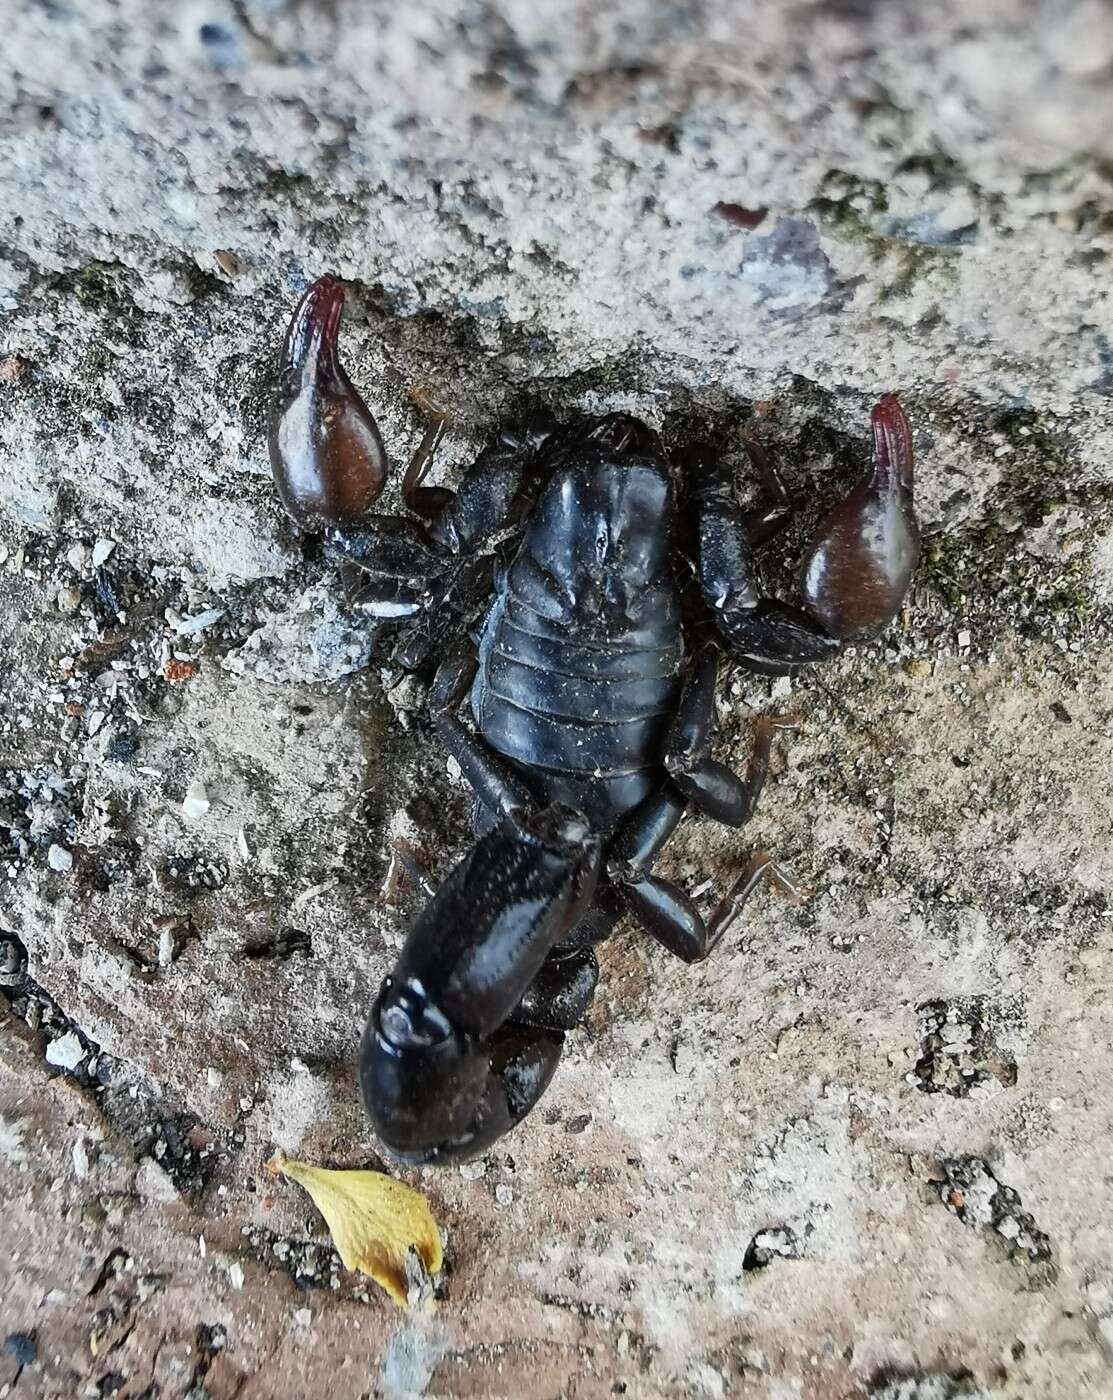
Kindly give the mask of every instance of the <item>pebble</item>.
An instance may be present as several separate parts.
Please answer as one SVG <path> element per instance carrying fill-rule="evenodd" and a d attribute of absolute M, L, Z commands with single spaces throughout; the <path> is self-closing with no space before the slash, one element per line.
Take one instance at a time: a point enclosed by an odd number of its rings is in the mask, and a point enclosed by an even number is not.
<path fill-rule="evenodd" d="M 48 852 L 47 859 L 50 868 L 60 873 L 69 873 L 73 867 L 73 857 L 71 852 L 63 846 L 55 843 L 50 845 Z"/>
<path fill-rule="evenodd" d="M 45 1050 L 45 1060 L 51 1065 L 60 1069 L 73 1070 L 83 1061 L 85 1053 L 77 1033 L 69 1032 L 50 1042 Z"/>
<path fill-rule="evenodd" d="M 182 805 L 182 814 L 189 818 L 200 818 L 207 814 L 211 807 L 211 803 L 205 785 L 196 779 L 190 785 L 186 792 Z"/>
<path fill-rule="evenodd" d="M 161 928 L 159 932 L 158 951 L 157 955 L 159 966 L 163 968 L 170 966 L 174 959 L 175 943 L 173 929 L 167 926 Z"/>
<path fill-rule="evenodd" d="M 69 614 L 77 612 L 81 604 L 82 594 L 80 589 L 72 585 L 66 585 L 59 589 L 56 600 L 59 611 Z"/>
<path fill-rule="evenodd" d="M 4 1344 L 5 1349 L 14 1360 L 15 1364 L 20 1367 L 25 1367 L 33 1365 L 38 1356 L 36 1341 L 33 1333 L 20 1332 L 12 1332 L 6 1336 Z"/>
<path fill-rule="evenodd" d="M 92 555 L 92 564 L 94 568 L 98 568 L 106 562 L 116 548 L 115 541 L 103 538 L 99 538 L 94 545 Z"/>
<path fill-rule="evenodd" d="M 76 543 L 67 553 L 67 560 L 73 570 L 80 573 L 85 567 L 88 556 L 87 547 L 82 543 Z"/>
<path fill-rule="evenodd" d="M 467 1180 L 477 1180 L 484 1176 L 487 1170 L 485 1162 L 480 1160 L 462 1164 L 459 1168 L 459 1172 L 462 1177 Z"/>
<path fill-rule="evenodd" d="M 502 1206 L 510 1205 L 513 1201 L 513 1190 L 508 1184 L 498 1184 L 495 1189 L 495 1198 L 497 1203 Z"/>
<path fill-rule="evenodd" d="M 178 1191 L 171 1178 L 162 1166 L 151 1157 L 144 1157 L 140 1162 L 136 1172 L 135 1185 L 138 1195 L 147 1200 L 167 1202 L 177 1199 Z"/>
<path fill-rule="evenodd" d="M 222 608 L 213 608 L 191 617 L 180 618 L 173 623 L 174 629 L 179 635 L 194 635 L 212 626 L 225 615 L 226 610 Z"/>
<path fill-rule="evenodd" d="M 242 1289 L 245 1278 L 244 1271 L 241 1265 L 237 1262 L 233 1262 L 227 1269 L 229 1281 L 233 1289 L 238 1290 Z"/>

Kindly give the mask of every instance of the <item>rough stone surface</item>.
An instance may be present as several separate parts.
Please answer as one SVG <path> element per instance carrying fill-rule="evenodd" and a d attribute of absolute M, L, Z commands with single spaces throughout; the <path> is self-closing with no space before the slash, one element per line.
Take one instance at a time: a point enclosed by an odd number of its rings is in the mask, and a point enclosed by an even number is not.
<path fill-rule="evenodd" d="M 1113 1395 L 1113 1092 L 1110 1088 L 1113 583 L 1113 9 L 1104 1 L 620 0 L 606 6 L 506 0 L 400 5 L 339 0 L 83 0 L 82 5 L 16 0 L 6 7 L 0 78 L 0 1005 L 0 1395 L 156 1397 L 754 1397 L 758 1400 L 1055 1400 Z M 685 969 L 629 928 L 603 950 L 603 988 L 538 1114 L 480 1164 L 414 1177 L 446 1229 L 450 1273 L 436 1314 L 404 1316 L 341 1265 L 303 1198 L 260 1171 L 275 1146 L 331 1165 L 375 1162 L 351 1069 L 364 1012 L 419 900 L 399 855 L 442 874 L 467 844 L 467 795 L 429 734 L 421 681 L 380 665 L 337 574 L 282 519 L 269 482 L 264 431 L 277 340 L 298 290 L 326 268 L 348 282 L 344 351 L 400 465 L 423 432 L 412 391 L 427 389 L 453 417 L 437 466 L 448 483 L 502 420 L 524 408 L 635 410 L 677 440 L 695 428 L 719 436 L 749 490 L 737 432 L 749 423 L 806 502 L 801 527 L 769 552 L 767 586 L 787 595 L 815 502 L 848 484 L 865 451 L 868 404 L 898 388 L 916 429 L 920 513 L 931 535 L 908 611 L 887 638 L 789 686 L 730 672 L 722 680 L 720 757 L 744 765 L 754 712 L 797 712 L 754 823 L 742 833 L 686 821 L 662 865 L 710 904 L 758 845 L 771 849 L 811 897 L 800 909 L 764 894 L 711 965 Z"/>

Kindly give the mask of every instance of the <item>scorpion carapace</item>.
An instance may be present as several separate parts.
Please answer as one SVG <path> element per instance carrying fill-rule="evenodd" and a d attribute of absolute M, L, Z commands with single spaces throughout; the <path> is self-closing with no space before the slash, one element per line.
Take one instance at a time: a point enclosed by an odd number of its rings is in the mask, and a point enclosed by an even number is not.
<path fill-rule="evenodd" d="M 884 395 L 873 410 L 873 468 L 824 519 L 806 555 L 797 607 L 761 595 L 753 568 L 754 551 L 789 522 L 794 499 L 758 445 L 745 442 L 769 498 L 764 508 L 742 511 L 728 469 L 704 446 L 690 443 L 681 454 L 698 541 L 697 584 L 719 640 L 687 645 L 676 579 L 676 468 L 657 433 L 631 415 L 616 414 L 559 425 L 543 417 L 505 429 L 467 470 L 456 492 L 423 484 L 431 455 L 425 443 L 401 482 L 407 518 L 369 513 L 386 480 L 386 459 L 376 422 L 339 363 L 337 338 L 344 291 L 327 276 L 306 291 L 286 336 L 269 439 L 279 498 L 301 528 L 323 532 L 328 551 L 361 571 L 360 608 L 399 633 L 398 657 L 421 660 L 430 638 L 450 640 L 429 690 L 432 725 L 475 793 L 475 843 L 418 918 L 370 1013 L 361 1048 L 360 1075 L 365 1103 L 384 1148 L 400 1161 L 444 1164 L 481 1152 L 529 1112 L 549 1084 L 569 1032 L 591 1005 L 599 972 L 594 950 L 627 912 L 666 949 L 690 963 L 706 957 L 757 885 L 777 869 L 763 852 L 753 856 L 708 921 L 681 887 L 651 871 L 654 861 L 686 811 L 695 810 L 734 827 L 749 820 L 765 778 L 777 720 L 760 716 L 745 778 L 711 757 L 719 648 L 746 669 L 779 675 L 836 655 L 848 642 L 875 636 L 897 615 L 919 554 L 909 426 L 894 394 Z M 502 542 L 493 590 L 471 634 L 460 579 L 496 541 Z M 467 701 L 473 723 L 458 716 Z"/>

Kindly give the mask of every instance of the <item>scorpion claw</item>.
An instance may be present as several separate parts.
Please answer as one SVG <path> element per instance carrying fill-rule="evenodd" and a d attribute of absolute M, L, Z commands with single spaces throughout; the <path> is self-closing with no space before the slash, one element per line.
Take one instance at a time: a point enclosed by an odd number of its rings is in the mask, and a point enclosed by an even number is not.
<path fill-rule="evenodd" d="M 298 524 L 307 529 L 351 523 L 362 517 L 380 494 L 386 479 L 386 455 L 376 421 L 351 383 L 339 359 L 337 341 L 344 300 L 343 286 L 335 277 L 322 276 L 309 287 L 294 312 L 282 347 L 278 388 L 271 415 L 269 449 L 277 491 L 286 510 Z"/>
<path fill-rule="evenodd" d="M 830 636 L 840 639 L 875 636 L 899 611 L 919 555 L 920 537 L 913 507 L 913 453 L 909 425 L 895 394 L 886 394 L 874 408 L 872 416 L 874 451 L 872 471 L 826 517 L 803 564 L 801 589 L 809 610 Z"/>

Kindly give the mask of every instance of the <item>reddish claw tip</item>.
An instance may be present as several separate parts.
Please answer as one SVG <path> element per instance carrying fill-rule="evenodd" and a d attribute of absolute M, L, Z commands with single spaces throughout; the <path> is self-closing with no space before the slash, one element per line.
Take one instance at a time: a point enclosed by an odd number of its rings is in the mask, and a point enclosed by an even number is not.
<path fill-rule="evenodd" d="M 898 486 L 911 492 L 913 484 L 913 451 L 910 427 L 895 392 L 883 395 L 872 411 L 872 420 L 874 451 L 874 484 L 880 487 Z"/>
<path fill-rule="evenodd" d="M 326 274 L 311 284 L 296 307 L 283 342 L 280 368 L 284 371 L 302 366 L 312 356 L 328 358 L 330 370 L 335 366 L 338 334 L 345 298 L 343 286 L 334 276 Z"/>

